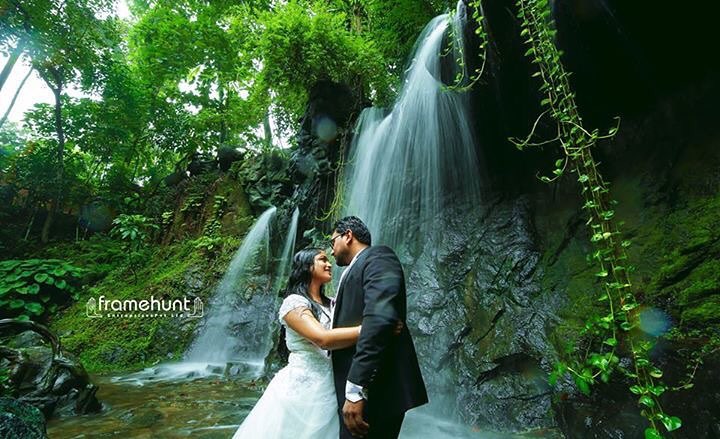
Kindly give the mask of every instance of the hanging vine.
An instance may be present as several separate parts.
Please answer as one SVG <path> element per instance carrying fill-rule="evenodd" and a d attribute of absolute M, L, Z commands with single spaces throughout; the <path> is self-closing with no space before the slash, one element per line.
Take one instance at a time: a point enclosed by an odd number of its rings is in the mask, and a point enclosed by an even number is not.
<path fill-rule="evenodd" d="M 458 71 L 451 85 L 443 86 L 443 90 L 448 91 L 452 91 L 461 93 L 469 91 L 480 79 L 484 74 L 487 58 L 488 37 L 482 24 L 484 19 L 482 11 L 481 0 L 475 0 L 470 2 L 469 7 L 472 12 L 472 17 L 478 25 L 474 32 L 479 41 L 478 47 L 478 51 L 481 61 L 481 65 L 470 75 L 465 59 L 463 28 L 457 21 L 455 12 L 448 13 L 448 32 L 447 36 L 449 43 L 446 49 L 441 53 L 441 57 L 444 57 L 451 53 L 455 54 L 455 60 Z"/>
<path fill-rule="evenodd" d="M 629 390 L 637 395 L 641 413 L 651 424 L 645 431 L 645 438 L 662 438 L 661 425 L 669 432 L 681 427 L 681 419 L 664 413 L 659 397 L 668 389 L 661 380 L 663 372 L 653 364 L 648 355 L 653 345 L 650 340 L 637 338 L 632 331 L 639 326 L 638 301 L 633 291 L 630 274 L 635 269 L 629 265 L 626 250 L 630 245 L 630 241 L 622 239 L 615 217 L 614 206 L 618 203 L 610 198 L 608 184 L 601 175 L 592 154 L 592 148 L 598 140 L 613 137 L 619 128 L 619 123 L 606 134 L 601 135 L 597 129 L 590 131 L 584 127 L 569 80 L 569 74 L 562 65 L 560 51 L 555 44 L 555 32 L 548 0 L 517 0 L 518 16 L 521 22 L 521 35 L 528 47 L 525 54 L 539 70 L 531 76 L 539 78 L 544 110 L 536 120 L 529 135 L 524 139 L 510 138 L 519 149 L 553 143 L 558 143 L 564 155 L 556 161 L 552 177 L 538 176 L 543 181 L 549 183 L 568 173 L 576 174 L 584 201 L 583 207 L 588 216 L 586 224 L 590 229 L 592 242 L 595 248 L 592 257 L 599 267 L 595 275 L 602 281 L 602 289 L 597 300 L 607 304 L 607 315 L 590 319 L 586 324 L 582 335 L 586 337 L 587 346 L 581 356 L 559 363 L 551 376 L 551 382 L 569 372 L 580 391 L 589 395 L 591 385 L 599 381 L 608 382 L 616 370 L 635 381 Z M 540 142 L 533 141 L 538 123 L 547 116 L 557 126 L 557 135 L 552 139 Z M 633 364 L 628 367 L 619 361 L 619 348 L 631 358 Z"/>

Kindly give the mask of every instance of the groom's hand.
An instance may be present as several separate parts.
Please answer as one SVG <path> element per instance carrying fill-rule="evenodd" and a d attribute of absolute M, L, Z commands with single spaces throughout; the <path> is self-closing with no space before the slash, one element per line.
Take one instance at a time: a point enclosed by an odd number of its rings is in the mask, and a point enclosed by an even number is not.
<path fill-rule="evenodd" d="M 369 426 L 363 418 L 363 412 L 365 400 L 361 399 L 355 403 L 348 400 L 345 401 L 342 412 L 345 424 L 354 437 L 364 437 L 367 433 L 369 429 Z"/>

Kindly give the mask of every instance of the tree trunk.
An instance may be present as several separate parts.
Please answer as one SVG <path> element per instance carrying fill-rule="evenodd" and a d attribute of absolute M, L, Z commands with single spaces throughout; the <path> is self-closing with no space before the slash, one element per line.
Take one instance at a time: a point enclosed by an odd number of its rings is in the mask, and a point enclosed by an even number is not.
<path fill-rule="evenodd" d="M 272 147 L 272 132 L 270 124 L 270 117 L 269 110 L 268 110 L 263 121 L 264 135 L 265 140 L 266 148 L 269 149 Z"/>
<path fill-rule="evenodd" d="M 0 89 L 1 91 L 14 66 L 22 53 L 25 49 L 26 43 L 25 39 L 20 39 L 15 47 L 10 54 L 9 58 L 5 65 L 0 73 Z"/>
<path fill-rule="evenodd" d="M 62 202 L 64 165 L 64 134 L 62 120 L 62 108 L 61 103 L 62 83 L 59 72 L 53 72 L 56 77 L 56 87 L 51 87 L 55 96 L 55 123 L 58 145 L 57 154 L 56 175 L 55 182 L 56 194 L 50 205 L 47 217 L 43 226 L 41 237 L 41 243 L 48 243 L 50 229 L 55 216 L 59 210 Z"/>
<path fill-rule="evenodd" d="M 0 121 L 0 129 L 4 125 L 16 101 L 18 96 L 24 85 L 34 69 L 33 70 L 32 66 L 18 87 L 3 117 Z"/>
<path fill-rule="evenodd" d="M 219 97 L 219 111 L 221 115 L 220 122 L 219 145 L 222 147 L 227 140 L 227 127 L 226 118 L 225 89 L 222 83 L 219 83 L 218 87 Z"/>
<path fill-rule="evenodd" d="M 26 242 L 28 238 L 37 212 L 37 208 L 36 207 L 33 211 L 32 215 L 28 224 L 24 238 L 24 239 Z"/>

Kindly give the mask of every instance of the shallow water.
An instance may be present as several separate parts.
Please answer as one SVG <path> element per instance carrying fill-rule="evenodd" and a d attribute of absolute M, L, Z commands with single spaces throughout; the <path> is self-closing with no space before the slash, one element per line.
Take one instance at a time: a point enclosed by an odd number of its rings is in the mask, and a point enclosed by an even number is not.
<path fill-rule="evenodd" d="M 50 420 L 48 424 L 48 436 L 53 439 L 126 437 L 131 438 L 178 438 L 183 437 L 206 438 L 229 438 L 260 396 L 262 388 L 252 382 L 213 378 L 204 378 L 186 381 L 149 383 L 141 386 L 125 382 L 113 382 L 111 377 L 93 376 L 92 381 L 99 385 L 98 397 L 105 409 L 101 413 Z"/>
<path fill-rule="evenodd" d="M 186 438 L 229 439 L 260 396 L 265 384 L 242 378 L 230 379 L 218 377 L 208 377 L 174 381 L 143 381 L 142 386 L 136 380 L 117 380 L 123 377 L 93 376 L 91 380 L 99 386 L 98 397 L 104 406 L 103 413 L 54 419 L 48 422 L 48 436 L 53 439 L 94 438 L 122 437 L 127 438 Z M 523 435 L 512 435 L 483 431 L 467 426 L 434 417 L 429 409 L 422 408 L 408 413 L 400 437 L 402 439 L 426 438 L 439 439 L 469 439 L 473 438 L 492 439 L 542 437 L 556 437 L 552 434 L 539 432 Z"/>

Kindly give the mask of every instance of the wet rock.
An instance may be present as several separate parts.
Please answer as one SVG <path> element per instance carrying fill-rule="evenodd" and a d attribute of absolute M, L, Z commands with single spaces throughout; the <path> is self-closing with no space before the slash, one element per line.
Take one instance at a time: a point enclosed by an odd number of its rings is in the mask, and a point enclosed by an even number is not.
<path fill-rule="evenodd" d="M 7 438 L 38 439 L 43 439 L 47 438 L 45 423 L 45 418 L 39 409 L 27 403 L 11 398 L 0 398 L 0 437 Z"/>
<path fill-rule="evenodd" d="M 221 171 L 225 172 L 229 170 L 233 163 L 239 161 L 243 159 L 243 153 L 235 148 L 228 146 L 221 146 L 218 150 L 218 160 Z"/>
<path fill-rule="evenodd" d="M 61 351 L 57 340 L 44 326 L 31 322 L 16 323 L 13 319 L 0 321 L 0 328 L 6 331 L 12 327 L 18 326 L 22 328 L 27 327 L 42 334 L 42 341 L 24 332 L 18 335 L 6 338 L 8 347 L 0 347 L 0 366 L 8 369 L 11 395 L 20 401 L 28 403 L 38 408 L 47 418 L 54 415 L 81 414 L 96 412 L 103 408 L 95 396 L 98 387 L 91 383 L 88 375 L 81 363 L 72 356 Z M 40 342 L 38 346 L 31 346 L 33 341 Z"/>
<path fill-rule="evenodd" d="M 551 392 L 545 378 L 556 354 L 547 338 L 546 329 L 555 319 L 554 313 L 562 304 L 551 291 L 543 291 L 540 285 L 541 271 L 529 201 L 525 197 L 468 209 L 457 208 L 445 221 L 444 234 L 436 240 L 429 241 L 419 256 L 409 264 L 408 286 L 410 306 L 409 321 L 414 334 L 425 377 L 432 394 L 456 394 L 453 403 L 465 421 L 475 425 L 508 431 L 522 431 L 534 428 L 548 428 L 556 426 L 551 409 Z"/>

